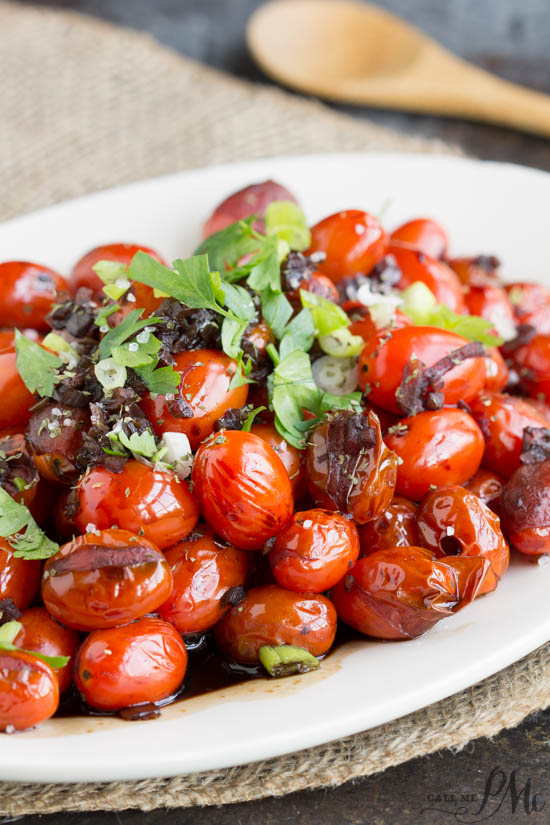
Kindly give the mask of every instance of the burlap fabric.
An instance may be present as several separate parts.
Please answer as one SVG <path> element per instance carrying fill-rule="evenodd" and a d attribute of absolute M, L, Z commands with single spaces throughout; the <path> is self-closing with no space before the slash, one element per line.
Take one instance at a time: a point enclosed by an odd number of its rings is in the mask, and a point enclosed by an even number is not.
<path fill-rule="evenodd" d="M 67 12 L 34 9 L 0 1 L 0 143 L 1 219 L 108 186 L 196 166 L 269 155 L 332 150 L 390 149 L 435 152 L 455 151 L 436 142 L 400 135 L 332 113 L 322 106 L 273 90 L 241 83 L 177 56 L 146 37 Z M 0 815 L 9 816 L 65 810 L 113 810 L 223 804 L 341 783 L 443 748 L 459 748 L 469 741 L 518 724 L 527 714 L 550 704 L 550 646 L 545 646 L 507 669 L 461 693 L 401 719 L 343 740 L 259 763 L 168 779 L 94 784 L 48 785 L 0 783 Z"/>

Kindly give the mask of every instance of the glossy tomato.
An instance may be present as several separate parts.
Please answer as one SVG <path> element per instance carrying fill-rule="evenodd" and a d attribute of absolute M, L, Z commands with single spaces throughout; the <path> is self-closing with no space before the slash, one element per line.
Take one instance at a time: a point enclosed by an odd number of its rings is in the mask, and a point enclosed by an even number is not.
<path fill-rule="evenodd" d="M 181 377 L 181 384 L 174 397 L 160 395 L 153 399 L 147 392 L 141 403 L 142 408 L 149 419 L 156 433 L 161 436 L 164 432 L 183 432 L 188 436 L 192 449 L 196 450 L 201 442 L 211 434 L 217 421 L 228 409 L 244 407 L 248 396 L 248 385 L 243 385 L 231 390 L 230 385 L 237 369 L 236 362 L 218 350 L 198 349 L 184 352 L 175 356 L 175 369 Z"/>
<path fill-rule="evenodd" d="M 38 471 L 43 478 L 56 484 L 70 484 L 76 480 L 79 474 L 76 464 L 78 453 L 82 445 L 82 435 L 89 428 L 90 418 L 88 410 L 70 407 L 51 401 L 32 415 L 29 421 L 26 434 Z"/>
<path fill-rule="evenodd" d="M 79 636 L 75 631 L 63 626 L 50 617 L 45 607 L 33 607 L 25 610 L 17 620 L 22 627 L 12 643 L 23 649 L 54 657 L 62 656 L 71 658 L 69 662 L 61 668 L 54 668 L 59 684 L 59 690 L 61 694 L 71 685 L 74 656 L 79 643 Z"/>
<path fill-rule="evenodd" d="M 225 655 L 242 664 L 258 664 L 258 651 L 265 645 L 292 645 L 304 648 L 317 657 L 324 655 L 333 644 L 337 620 L 335 608 L 328 599 L 320 594 L 312 595 L 291 592 L 277 585 L 266 585 L 251 589 L 240 603 L 230 609 L 216 626 L 214 632 L 217 645 Z"/>
<path fill-rule="evenodd" d="M 143 536 L 162 550 L 185 538 L 197 523 L 199 514 L 197 504 L 187 484 L 170 471 L 156 470 L 151 466 L 132 459 L 127 461 L 122 471 L 117 473 L 100 466 L 94 467 L 82 477 L 78 487 L 78 497 L 80 508 L 74 517 L 74 523 L 82 533 L 90 524 L 101 530 L 116 526 Z"/>
<path fill-rule="evenodd" d="M 518 372 L 522 388 L 531 396 L 549 403 L 550 399 L 550 335 L 539 335 L 534 336 L 526 345 L 514 350 L 512 357 L 513 363 Z M 550 315 L 550 305 L 548 311 Z"/>
<path fill-rule="evenodd" d="M 356 528 L 350 520 L 334 512 L 318 509 L 295 513 L 291 521 L 279 534 L 269 554 L 269 561 L 276 581 L 286 589 L 298 592 L 320 593 L 331 588 L 344 576 L 357 560 L 359 553 L 359 539 Z"/>
<path fill-rule="evenodd" d="M 506 290 L 517 320 L 519 324 L 533 326 L 539 334 L 550 335 L 550 289 L 540 284 L 528 282 L 515 282 L 504 285 Z"/>
<path fill-rule="evenodd" d="M 466 307 L 469 313 L 483 318 L 493 323 L 493 333 L 506 339 L 513 338 L 515 334 L 516 322 L 513 308 L 510 302 L 506 291 L 503 287 L 491 285 L 492 286 L 470 286 L 465 288 L 464 297 Z"/>
<path fill-rule="evenodd" d="M 0 483 L 2 487 L 15 501 L 23 503 L 28 507 L 32 504 L 36 496 L 39 483 L 39 476 L 34 463 L 29 453 L 24 435 L 20 433 L 13 433 L 9 430 L 1 430 L 0 435 Z"/>
<path fill-rule="evenodd" d="M 460 282 L 466 286 L 501 286 L 502 284 L 499 273 L 500 262 L 496 257 L 488 255 L 479 255 L 474 257 L 465 257 L 449 259 L 446 261 L 459 278 Z"/>
<path fill-rule="evenodd" d="M 512 475 L 503 489 L 500 501 L 500 508 L 503 530 L 511 544 L 522 553 L 528 555 L 550 554 L 550 458 L 536 463 L 521 465 Z"/>
<path fill-rule="evenodd" d="M 305 482 L 304 453 L 292 445 L 282 436 L 278 432 L 273 424 L 260 422 L 254 423 L 249 431 L 263 440 L 274 450 L 281 460 L 285 467 L 289 476 L 293 490 L 296 499 L 305 493 Z"/>
<path fill-rule="evenodd" d="M 434 295 L 438 303 L 444 304 L 455 312 L 460 313 L 464 312 L 464 300 L 461 285 L 457 276 L 448 265 L 419 251 L 398 246 L 392 244 L 390 251 L 393 255 L 402 274 L 397 288 L 404 289 L 419 281 L 424 283 Z"/>
<path fill-rule="evenodd" d="M 0 600 L 11 599 L 21 611 L 31 603 L 39 588 L 41 571 L 41 563 L 37 560 L 28 560 L 14 556 L 14 551 L 5 538 L 0 538 Z"/>
<path fill-rule="evenodd" d="M 70 287 L 74 293 L 80 287 L 87 287 L 95 293 L 102 293 L 104 284 L 96 273 L 93 268 L 97 263 L 104 260 L 118 262 L 126 266 L 130 264 L 138 251 L 143 251 L 161 263 L 166 265 L 164 259 L 156 252 L 147 246 L 125 243 L 112 243 L 96 247 L 87 253 L 77 261 L 72 270 L 70 277 Z M 143 294 L 147 291 L 152 294 L 154 290 L 144 285 L 138 285 Z"/>
<path fill-rule="evenodd" d="M 361 273 L 368 273 L 373 267 L 386 253 L 388 246 L 388 237 L 377 219 L 364 211 L 354 209 L 339 212 L 327 217 L 311 228 L 312 239 L 308 254 L 323 252 L 327 257 L 318 263 L 318 268 L 336 283 L 343 278 Z"/>
<path fill-rule="evenodd" d="M 0 408 L 0 429 L 15 427 L 19 430 L 23 429 L 30 417 L 30 407 L 35 403 L 36 399 L 25 386 L 17 368 L 14 339 L 14 333 L 5 331 L 0 334 L 0 394 L 2 401 Z"/>
<path fill-rule="evenodd" d="M 213 529 L 226 540 L 241 550 L 255 550 L 261 548 L 268 539 L 278 534 L 292 516 L 293 506 L 292 486 L 286 469 L 280 458 L 266 442 L 254 434 L 237 430 L 223 430 L 201 445 L 196 455 L 192 475 L 194 493 L 198 499 L 203 516 Z"/>
<path fill-rule="evenodd" d="M 486 349 L 485 365 L 486 377 L 484 390 L 488 392 L 501 392 L 507 385 L 510 379 L 510 373 L 505 361 L 497 347 L 490 347 Z"/>
<path fill-rule="evenodd" d="M 57 676 L 49 665 L 28 653 L 21 651 L 12 651 L 0 650 L 0 731 L 10 732 L 27 729 L 39 724 L 52 716 L 57 709 L 59 702 L 59 689 Z"/>
<path fill-rule="evenodd" d="M 386 511 L 378 518 L 359 528 L 360 548 L 360 555 L 365 555 L 383 549 L 388 549 L 401 546 L 418 546 L 420 542 L 416 525 L 416 518 L 417 504 L 410 500 L 400 496 L 395 496 Z"/>
<path fill-rule="evenodd" d="M 74 675 L 76 686 L 88 705 L 100 711 L 114 711 L 141 704 L 160 702 L 175 694 L 183 681 L 187 666 L 187 652 L 182 638 L 170 624 L 154 617 L 146 617 L 126 626 L 94 631 L 88 636 L 78 652 Z"/>
<path fill-rule="evenodd" d="M 157 609 L 169 597 L 172 587 L 172 578 L 169 565 L 160 550 L 148 540 L 121 529 L 108 529 L 80 536 L 64 545 L 45 564 L 42 582 L 42 598 L 48 611 L 54 619 L 73 629 L 87 631 L 127 623 Z"/>
<path fill-rule="evenodd" d="M 64 278 L 54 271 L 42 265 L 23 261 L 10 261 L 0 263 L 0 326 L 13 327 L 31 327 L 38 330 L 49 331 L 49 326 L 45 318 L 52 308 L 58 291 L 67 289 L 67 284 Z"/>
<path fill-rule="evenodd" d="M 445 408 L 438 411 L 428 411 L 402 420 L 385 435 L 386 444 L 402 459 L 398 469 L 396 489 L 397 494 L 419 501 L 433 488 L 454 484 L 463 484 L 478 470 L 484 453 L 484 441 L 482 433 L 471 416 L 459 409 Z"/>
<path fill-rule="evenodd" d="M 448 246 L 448 239 L 447 234 L 441 225 L 433 219 L 427 218 L 418 218 L 407 222 L 398 227 L 391 235 L 391 246 L 403 246 L 414 249 L 436 259 L 444 257 Z"/>
<path fill-rule="evenodd" d="M 483 468 L 480 468 L 464 486 L 467 490 L 480 498 L 483 502 L 498 514 L 499 510 L 499 502 L 503 487 L 505 482 L 504 478 L 494 471 Z"/>

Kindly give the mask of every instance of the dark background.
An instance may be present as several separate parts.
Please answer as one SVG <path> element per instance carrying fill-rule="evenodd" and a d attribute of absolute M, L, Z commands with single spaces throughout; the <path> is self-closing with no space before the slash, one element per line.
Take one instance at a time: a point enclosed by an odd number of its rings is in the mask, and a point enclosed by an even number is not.
<path fill-rule="evenodd" d="M 333 789 L 299 793 L 280 799 L 269 799 L 212 809 L 183 809 L 167 811 L 71 814 L 18 818 L 20 825 L 74 825 L 262 825 L 422 825 L 486 821 L 495 825 L 550 824 L 550 710 L 532 716 L 514 730 L 502 733 L 491 741 L 477 740 L 459 753 L 442 752 L 401 765 L 374 776 Z M 379 5 L 405 17 L 467 59 L 510 80 L 550 93 L 550 0 L 379 0 Z M 267 82 L 247 55 L 244 40 L 244 22 L 260 2 L 256 0 L 50 0 L 41 4 L 71 8 L 149 32 L 161 41 L 191 57 L 250 80 Z M 516 162 L 550 170 L 550 141 L 501 128 L 440 118 L 338 106 L 341 110 L 405 132 L 442 138 L 479 157 Z M 489 788 L 494 793 L 502 786 L 501 794 L 490 797 L 482 809 L 484 790 L 497 768 Z"/>

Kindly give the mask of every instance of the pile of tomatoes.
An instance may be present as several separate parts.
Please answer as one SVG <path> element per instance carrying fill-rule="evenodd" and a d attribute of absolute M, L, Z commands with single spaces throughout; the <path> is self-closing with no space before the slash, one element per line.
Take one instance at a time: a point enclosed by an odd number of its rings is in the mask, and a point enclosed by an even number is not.
<path fill-rule="evenodd" d="M 450 258 L 445 230 L 432 219 L 411 220 L 388 235 L 375 217 L 357 209 L 333 214 L 314 226 L 298 278 L 288 278 L 286 295 L 295 308 L 302 288 L 340 304 L 351 319 L 350 333 L 364 338 L 351 383 L 362 392 L 360 407 L 330 410 L 313 423 L 302 451 L 280 435 L 265 391 L 272 368 L 265 352 L 275 338 L 260 312 L 243 335 L 254 364 L 255 383 L 234 383 L 236 363 L 224 353 L 204 311 L 171 306 L 174 349 L 169 356 L 181 380 L 173 394 L 154 394 L 135 383 L 111 398 L 77 376 L 61 392 L 40 400 L 25 386 L 16 364 L 14 327 L 39 344 L 53 326 L 59 336 L 93 360 L 94 317 L 108 302 L 93 266 L 105 259 L 129 265 L 138 249 L 163 260 L 147 247 L 119 243 L 96 248 L 77 262 L 67 279 L 43 265 L 18 261 L 0 262 L 0 484 L 62 547 L 45 561 L 21 557 L 7 538 L 0 539 L 0 622 L 18 630 L 11 643 L 0 645 L 0 729 L 9 732 L 31 727 L 55 714 L 62 694 L 77 690 L 85 709 L 103 712 L 162 705 L 178 695 L 185 681 L 189 651 L 201 638 L 229 665 L 257 668 L 261 649 L 271 649 L 299 673 L 331 650 L 339 621 L 372 638 L 402 640 L 416 637 L 478 597 L 494 590 L 509 564 L 510 546 L 534 559 L 550 552 L 550 289 L 528 282 L 503 284 L 495 257 Z M 454 313 L 476 315 L 513 331 L 502 347 L 484 347 L 447 328 L 415 325 L 397 306 L 383 325 L 360 299 L 362 285 L 379 288 L 385 278 L 394 294 L 420 281 Z M 141 433 L 145 421 L 159 441 L 167 434 L 184 434 L 190 444 L 190 477 L 138 455 L 98 459 L 94 433 L 114 410 Z M 219 206 L 204 230 L 206 235 L 254 212 L 260 231 L 266 206 L 273 200 L 294 200 L 285 188 L 268 181 L 237 193 Z M 164 298 L 143 284 L 133 282 L 106 323 L 112 329 L 134 308 L 163 315 Z M 58 668 L 35 656 L 66 657 Z M 251 423 L 243 424 L 252 407 L 261 409 Z"/>

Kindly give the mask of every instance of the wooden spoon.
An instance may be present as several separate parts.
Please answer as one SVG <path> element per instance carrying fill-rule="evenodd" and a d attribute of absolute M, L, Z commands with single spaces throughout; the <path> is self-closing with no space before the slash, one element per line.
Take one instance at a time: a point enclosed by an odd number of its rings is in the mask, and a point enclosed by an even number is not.
<path fill-rule="evenodd" d="M 252 16 L 247 26 L 247 42 L 252 55 L 263 70 L 277 80 L 295 89 L 329 99 L 367 105 L 455 116 L 503 124 L 550 137 L 550 96 L 505 81 L 458 58 L 422 32 L 395 16 L 372 5 L 351 0 L 276 0 L 261 6 Z"/>

